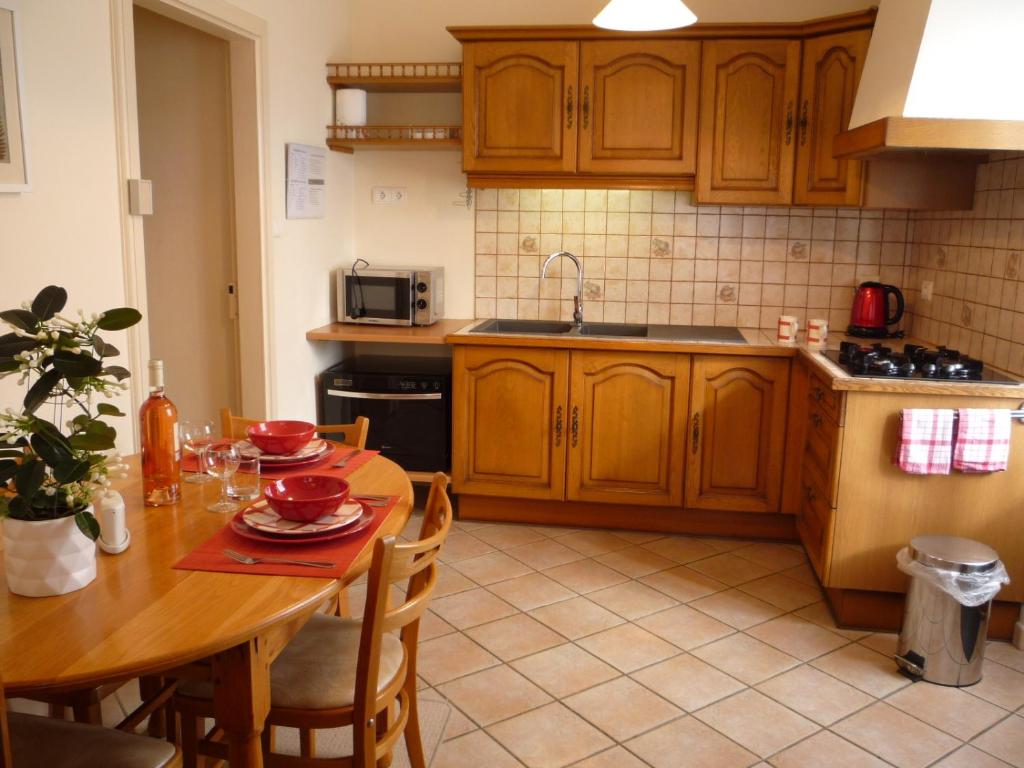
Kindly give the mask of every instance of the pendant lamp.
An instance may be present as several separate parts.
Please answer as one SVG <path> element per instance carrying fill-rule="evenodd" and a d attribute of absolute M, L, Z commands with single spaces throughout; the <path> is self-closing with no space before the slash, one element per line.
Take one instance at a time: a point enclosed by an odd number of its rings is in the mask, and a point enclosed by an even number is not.
<path fill-rule="evenodd" d="M 651 31 L 684 27 L 692 24 L 698 20 L 695 14 L 680 0 L 611 0 L 592 21 L 596 26 L 608 29 L 624 31 Z"/>

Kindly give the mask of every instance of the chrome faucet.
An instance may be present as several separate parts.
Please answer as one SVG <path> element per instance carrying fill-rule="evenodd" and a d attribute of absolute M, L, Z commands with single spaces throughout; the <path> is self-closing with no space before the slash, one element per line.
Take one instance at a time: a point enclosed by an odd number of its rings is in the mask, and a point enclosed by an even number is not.
<path fill-rule="evenodd" d="M 571 260 L 575 265 L 577 269 L 577 289 L 574 298 L 574 303 L 573 320 L 576 326 L 582 326 L 583 322 L 582 300 L 583 280 L 583 267 L 579 259 L 573 254 L 567 251 L 559 251 L 548 256 L 543 264 L 540 277 L 543 279 L 546 275 L 547 268 L 554 259 L 561 257 L 565 257 Z"/>

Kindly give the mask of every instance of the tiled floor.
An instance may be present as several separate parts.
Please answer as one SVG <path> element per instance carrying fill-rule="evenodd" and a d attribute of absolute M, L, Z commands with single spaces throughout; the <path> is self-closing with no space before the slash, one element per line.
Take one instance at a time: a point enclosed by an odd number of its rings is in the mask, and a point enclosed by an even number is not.
<path fill-rule="evenodd" d="M 839 630 L 831 620 L 815 578 L 798 546 L 720 539 L 458 522 L 444 551 L 439 588 L 424 624 L 419 660 L 422 683 L 451 701 L 454 710 L 433 768 L 670 768 L 751 766 L 856 768 L 861 766 L 1024 767 L 1024 654 L 1003 643 L 989 645 L 983 683 L 963 690 L 910 682 L 894 671 L 895 636 Z"/>

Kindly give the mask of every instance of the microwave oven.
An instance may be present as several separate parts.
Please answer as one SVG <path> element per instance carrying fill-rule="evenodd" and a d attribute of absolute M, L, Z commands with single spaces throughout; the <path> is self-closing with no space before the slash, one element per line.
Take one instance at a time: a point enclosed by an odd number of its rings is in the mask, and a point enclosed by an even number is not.
<path fill-rule="evenodd" d="M 443 317 L 444 293 L 444 267 L 394 267 L 386 269 L 369 268 L 337 271 L 337 309 L 339 322 L 369 324 L 421 326 L 430 325 Z"/>

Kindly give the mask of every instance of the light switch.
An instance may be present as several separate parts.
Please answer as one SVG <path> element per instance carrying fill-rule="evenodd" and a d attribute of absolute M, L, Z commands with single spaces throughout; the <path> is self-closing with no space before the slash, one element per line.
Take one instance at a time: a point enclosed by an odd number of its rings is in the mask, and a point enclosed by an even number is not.
<path fill-rule="evenodd" d="M 151 180 L 143 179 L 128 179 L 129 199 L 129 210 L 130 214 L 144 216 L 153 214 L 153 203 L 152 184 Z"/>

